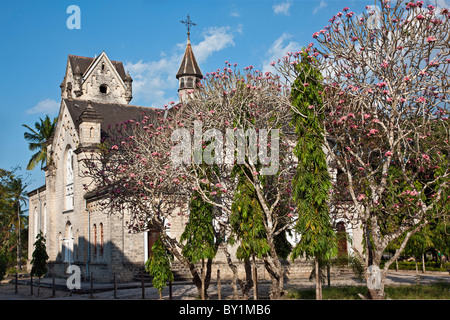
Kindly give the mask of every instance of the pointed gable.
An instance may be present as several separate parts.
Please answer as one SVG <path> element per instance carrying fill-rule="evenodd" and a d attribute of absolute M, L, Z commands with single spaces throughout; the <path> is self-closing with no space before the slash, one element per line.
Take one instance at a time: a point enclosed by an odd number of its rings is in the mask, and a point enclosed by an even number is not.
<path fill-rule="evenodd" d="M 100 55 L 95 58 L 86 57 L 73 55 L 68 55 L 68 58 L 71 68 L 74 72 L 79 68 L 80 73 L 84 76 L 90 68 L 90 67 L 94 65 L 96 61 L 98 61 L 102 55 Z M 126 76 L 125 70 L 122 62 L 118 61 L 114 61 L 110 60 L 112 64 L 122 80 L 125 80 Z"/>

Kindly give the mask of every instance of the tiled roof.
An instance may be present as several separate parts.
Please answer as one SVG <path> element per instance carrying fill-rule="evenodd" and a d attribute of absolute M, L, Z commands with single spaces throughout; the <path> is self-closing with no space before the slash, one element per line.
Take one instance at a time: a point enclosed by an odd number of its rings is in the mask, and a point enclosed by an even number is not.
<path fill-rule="evenodd" d="M 131 119 L 137 120 L 143 117 L 144 115 L 154 119 L 158 117 L 158 111 L 161 111 L 164 115 L 164 110 L 147 107 L 124 104 L 106 103 L 102 103 L 93 101 L 89 102 L 92 107 L 88 108 L 89 101 L 76 99 L 63 99 L 75 124 L 76 128 L 78 131 L 80 116 L 89 114 L 90 115 L 94 115 L 102 119 L 101 126 L 103 132 L 108 132 L 108 126 L 114 127 L 115 125 Z"/>
<path fill-rule="evenodd" d="M 74 73 L 77 67 L 78 67 L 80 72 L 84 75 L 85 73 L 91 65 L 95 62 L 96 58 L 85 57 L 73 55 L 68 55 L 68 58 L 72 69 Z M 122 62 L 116 61 L 111 61 L 122 80 L 125 80 L 126 76 L 125 70 Z"/>

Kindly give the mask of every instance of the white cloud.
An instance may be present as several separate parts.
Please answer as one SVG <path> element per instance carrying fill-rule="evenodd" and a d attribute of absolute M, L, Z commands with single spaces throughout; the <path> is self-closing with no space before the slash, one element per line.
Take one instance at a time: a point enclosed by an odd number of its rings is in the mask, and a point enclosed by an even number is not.
<path fill-rule="evenodd" d="M 275 14 L 281 14 L 288 15 L 290 14 L 289 11 L 291 4 L 292 4 L 290 0 L 288 0 L 288 1 L 273 5 L 273 7 L 272 7 Z"/>
<path fill-rule="evenodd" d="M 314 14 L 315 14 L 322 9 L 327 6 L 327 3 L 323 0 L 321 0 L 319 5 L 318 6 L 314 8 L 313 13 Z"/>
<path fill-rule="evenodd" d="M 240 17 L 240 13 L 234 10 L 230 12 L 230 16 L 233 17 Z"/>
<path fill-rule="evenodd" d="M 28 109 L 26 112 L 29 114 L 35 114 L 39 113 L 44 114 L 49 114 L 49 115 L 53 114 L 58 113 L 60 107 L 60 103 L 52 99 L 44 99 L 36 104 L 33 108 Z"/>
<path fill-rule="evenodd" d="M 133 79 L 133 99 L 131 103 L 146 105 L 159 108 L 171 101 L 178 101 L 177 93 L 178 81 L 175 77 L 182 59 L 186 45 L 186 43 L 180 43 L 175 45 L 173 50 L 170 54 L 162 53 L 159 60 L 145 62 L 141 60 L 137 62 L 126 62 L 125 69 L 129 71 Z M 193 45 L 193 50 L 197 61 L 200 66 L 204 62 L 216 52 L 224 49 L 230 46 L 234 46 L 234 33 L 240 29 L 232 30 L 228 27 L 212 27 L 203 32 L 203 40 L 197 44 Z"/>
<path fill-rule="evenodd" d="M 220 51 L 230 46 L 234 46 L 234 40 L 233 42 L 234 35 L 229 27 L 210 27 L 204 34 L 204 40 L 198 44 L 193 46 L 194 53 L 198 63 L 200 64 L 205 61 L 216 51 Z M 236 31 L 239 32 L 239 30 Z"/>
<path fill-rule="evenodd" d="M 263 64 L 263 72 L 270 72 L 274 73 L 275 71 L 274 67 L 270 65 L 273 61 L 277 62 L 280 58 L 281 59 L 285 56 L 287 52 L 295 52 L 300 51 L 302 47 L 298 43 L 293 41 L 288 41 L 292 38 L 292 34 L 284 33 L 274 41 L 269 49 L 268 49 L 266 54 L 267 58 Z"/>

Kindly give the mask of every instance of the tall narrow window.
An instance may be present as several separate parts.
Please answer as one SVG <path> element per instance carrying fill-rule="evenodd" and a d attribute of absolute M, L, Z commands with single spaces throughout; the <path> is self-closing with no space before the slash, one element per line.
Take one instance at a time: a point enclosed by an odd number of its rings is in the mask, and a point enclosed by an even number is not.
<path fill-rule="evenodd" d="M 103 225 L 104 224 L 100 223 L 100 255 L 103 255 L 103 247 L 104 249 L 103 244 L 104 244 L 103 242 L 104 240 Z"/>
<path fill-rule="evenodd" d="M 67 151 L 66 156 L 66 182 L 65 191 L 66 195 L 65 208 L 67 210 L 72 210 L 74 206 L 74 187 L 73 189 L 74 170 L 73 165 L 74 167 L 74 156 L 73 152 L 71 148 L 70 147 Z"/>
<path fill-rule="evenodd" d="M 97 253 L 97 227 L 95 223 L 93 226 L 94 237 L 93 238 L 93 254 L 96 255 Z"/>
<path fill-rule="evenodd" d="M 345 227 L 345 223 L 341 221 L 341 222 L 338 223 L 336 227 L 337 231 L 338 249 L 338 254 L 341 258 L 342 257 L 347 255 L 347 235 Z"/>
<path fill-rule="evenodd" d="M 47 206 L 48 205 L 44 204 L 43 213 L 43 233 L 44 237 L 46 237 L 47 229 Z"/>
<path fill-rule="evenodd" d="M 193 78 L 189 77 L 188 79 L 187 77 L 187 88 L 193 88 Z"/>

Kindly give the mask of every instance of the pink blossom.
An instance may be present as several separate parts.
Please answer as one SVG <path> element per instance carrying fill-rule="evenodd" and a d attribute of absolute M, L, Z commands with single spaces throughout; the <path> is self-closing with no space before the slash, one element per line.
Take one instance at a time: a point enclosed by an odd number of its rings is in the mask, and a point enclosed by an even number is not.
<path fill-rule="evenodd" d="M 437 41 L 438 40 L 434 37 L 432 36 L 428 36 L 430 37 L 427 37 L 427 42 L 429 42 L 429 43 Z"/>
<path fill-rule="evenodd" d="M 361 201 L 366 198 L 365 195 L 361 194 L 359 196 L 358 194 L 357 200 L 360 201 Z"/>
<path fill-rule="evenodd" d="M 386 157 L 394 155 L 393 154 L 391 151 L 387 151 L 385 154 Z"/>
<path fill-rule="evenodd" d="M 421 103 L 426 101 L 424 97 L 418 97 L 420 98 L 416 99 L 416 101 Z"/>
<path fill-rule="evenodd" d="M 313 109 L 315 107 L 313 105 L 309 105 L 308 108 L 309 109 Z"/>
<path fill-rule="evenodd" d="M 111 150 L 118 150 L 119 149 L 117 145 L 113 145 L 111 148 Z"/>
<path fill-rule="evenodd" d="M 420 14 L 417 16 L 416 15 L 416 19 L 419 20 L 424 20 L 425 18 L 426 17 Z"/>
<path fill-rule="evenodd" d="M 370 135 L 378 133 L 378 130 L 376 129 L 370 129 L 369 134 Z"/>

